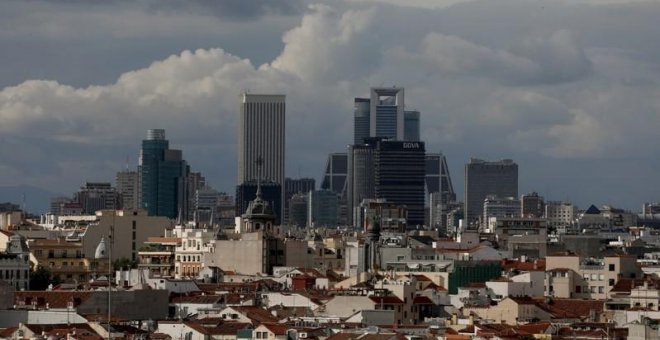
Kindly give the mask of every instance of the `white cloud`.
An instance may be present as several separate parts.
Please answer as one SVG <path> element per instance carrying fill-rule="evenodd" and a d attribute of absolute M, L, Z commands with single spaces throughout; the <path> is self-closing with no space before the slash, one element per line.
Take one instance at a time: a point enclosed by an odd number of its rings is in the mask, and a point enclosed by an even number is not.
<path fill-rule="evenodd" d="M 560 163 L 578 159 L 603 159 L 614 152 L 640 158 L 649 157 L 649 151 L 638 148 L 639 144 L 655 140 L 654 126 L 660 126 L 657 64 L 639 61 L 646 51 L 630 50 L 629 46 L 592 46 L 575 27 L 554 27 L 509 38 L 507 25 L 493 30 L 493 41 L 484 42 L 445 27 L 432 16 L 405 17 L 405 13 L 377 6 L 343 11 L 323 5 L 311 6 L 298 26 L 283 35 L 284 50 L 270 62 L 257 66 L 242 56 L 233 55 L 220 48 L 185 51 L 139 69 L 123 73 L 111 84 L 77 88 L 49 80 L 31 80 L 0 90 L 0 133 L 15 140 L 16 145 L 43 145 L 45 151 L 29 150 L 52 168 L 26 174 L 23 180 L 46 184 L 56 174 L 64 179 L 54 187 L 84 180 L 80 171 L 65 172 L 67 167 L 75 167 L 112 176 L 112 156 L 120 163 L 128 149 L 135 154 L 146 128 L 165 127 L 173 146 L 185 144 L 184 154 L 195 167 L 212 170 L 206 175 L 226 189 L 233 183 L 235 135 L 239 93 L 246 88 L 254 92 L 280 92 L 288 95 L 288 165 L 291 170 L 302 164 L 307 168 L 304 175 L 318 176 L 327 153 L 341 151 L 352 138 L 352 97 L 364 95 L 370 85 L 394 84 L 406 87 L 407 105 L 422 111 L 422 135 L 429 151 L 451 150 L 462 157 L 480 156 L 523 158 L 544 156 Z M 0 155 L 11 163 L 1 168 L 4 174 L 20 173 L 16 170 L 31 165 L 2 148 Z M 423 34 L 409 34 L 409 26 Z M 654 35 L 637 37 L 641 39 L 655 39 Z M 456 166 L 463 160 L 454 158 Z"/>

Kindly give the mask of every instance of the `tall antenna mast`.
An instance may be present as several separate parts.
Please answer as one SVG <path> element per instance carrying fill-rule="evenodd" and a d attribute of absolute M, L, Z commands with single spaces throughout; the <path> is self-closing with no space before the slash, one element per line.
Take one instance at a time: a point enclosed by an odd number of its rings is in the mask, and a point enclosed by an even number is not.
<path fill-rule="evenodd" d="M 260 155 L 255 161 L 255 163 L 257 167 L 257 176 L 258 178 L 256 195 L 257 199 L 262 197 L 261 186 L 261 176 L 262 176 L 261 172 L 263 164 L 263 159 Z"/>

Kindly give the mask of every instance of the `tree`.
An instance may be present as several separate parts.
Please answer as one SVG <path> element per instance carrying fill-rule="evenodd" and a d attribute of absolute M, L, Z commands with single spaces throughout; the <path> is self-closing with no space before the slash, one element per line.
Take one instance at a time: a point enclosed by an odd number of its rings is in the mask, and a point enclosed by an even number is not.
<path fill-rule="evenodd" d="M 137 263 L 127 258 L 123 257 L 113 261 L 113 268 L 116 272 L 118 270 L 133 269 L 137 268 Z"/>
<path fill-rule="evenodd" d="M 59 276 L 53 276 L 52 272 L 47 268 L 43 266 L 39 265 L 35 270 L 30 273 L 30 290 L 44 290 L 48 288 L 49 284 L 57 285 L 61 283 Z"/>

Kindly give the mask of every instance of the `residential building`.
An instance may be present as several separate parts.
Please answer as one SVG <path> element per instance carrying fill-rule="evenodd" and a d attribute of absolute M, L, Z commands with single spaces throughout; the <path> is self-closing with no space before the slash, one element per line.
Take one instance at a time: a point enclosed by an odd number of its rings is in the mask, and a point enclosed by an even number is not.
<path fill-rule="evenodd" d="M 216 232 L 211 228 L 199 228 L 182 225 L 177 225 L 172 231 L 172 236 L 177 239 L 180 239 L 180 243 L 175 247 L 175 266 L 174 271 L 176 279 L 187 278 L 197 278 L 204 266 L 203 258 L 205 253 L 209 252 L 212 246 L 212 242 L 216 237 Z"/>
<path fill-rule="evenodd" d="M 160 278 L 174 278 L 176 274 L 175 269 L 175 257 L 176 249 L 182 246 L 182 240 L 177 237 L 149 237 L 143 244 L 138 253 L 139 258 L 138 269 L 142 270 L 145 269 L 149 271 L 151 277 Z"/>
<path fill-rule="evenodd" d="M 636 278 L 641 277 L 642 273 L 635 256 L 627 255 L 614 255 L 606 256 L 600 259 L 586 258 L 568 253 L 564 254 L 548 255 L 546 259 L 546 291 L 546 295 L 566 298 L 607 299 L 611 290 L 619 278 Z"/>
<path fill-rule="evenodd" d="M 29 242 L 29 247 L 31 252 L 37 261 L 38 265 L 48 269 L 54 277 L 58 277 L 61 281 L 68 280 L 75 280 L 75 282 L 84 283 L 103 275 L 107 275 L 109 267 L 107 257 L 99 259 L 94 256 L 95 251 L 85 254 L 83 250 L 83 245 L 80 239 L 73 237 L 59 237 L 55 239 L 36 239 Z M 101 241 L 105 242 L 106 238 Z"/>
<path fill-rule="evenodd" d="M 473 158 L 469 162 L 465 167 L 465 199 L 464 206 L 465 218 L 468 225 L 472 225 L 476 221 L 483 216 L 483 205 L 484 201 L 488 195 L 493 195 L 501 197 L 518 197 L 518 165 L 510 159 L 506 159 L 498 161 L 489 161 Z"/>
<path fill-rule="evenodd" d="M 29 289 L 30 252 L 27 246 L 24 238 L 17 234 L 13 234 L 9 238 L 4 251 L 0 253 L 0 280 L 5 282 L 16 290 L 25 290 Z"/>
<path fill-rule="evenodd" d="M 137 263 L 138 259 L 138 251 L 149 237 L 161 236 L 166 228 L 171 228 L 172 224 L 171 220 L 165 217 L 159 216 L 149 216 L 147 212 L 143 210 L 103 210 L 96 213 L 97 220 L 89 223 L 85 231 L 80 236 L 83 248 L 83 254 L 93 254 L 97 246 L 103 237 L 108 241 L 108 235 L 112 234 L 111 236 L 113 240 L 112 245 L 113 258 L 117 259 L 124 258 Z"/>
<path fill-rule="evenodd" d="M 570 226 L 576 222 L 578 211 L 577 207 L 571 203 L 558 201 L 548 201 L 545 205 L 545 211 L 544 216 L 547 220 L 549 227 L 561 233 L 565 233 L 567 227 Z"/>

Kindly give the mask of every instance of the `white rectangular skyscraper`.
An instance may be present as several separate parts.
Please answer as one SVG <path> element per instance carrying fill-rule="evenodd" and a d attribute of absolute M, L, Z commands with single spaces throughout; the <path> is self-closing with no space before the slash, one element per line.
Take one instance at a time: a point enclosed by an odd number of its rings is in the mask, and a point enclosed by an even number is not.
<path fill-rule="evenodd" d="M 243 93 L 241 96 L 238 137 L 238 185 L 252 181 L 256 181 L 260 178 L 265 181 L 272 181 L 284 186 L 285 170 L 285 95 L 271 95 Z"/>

